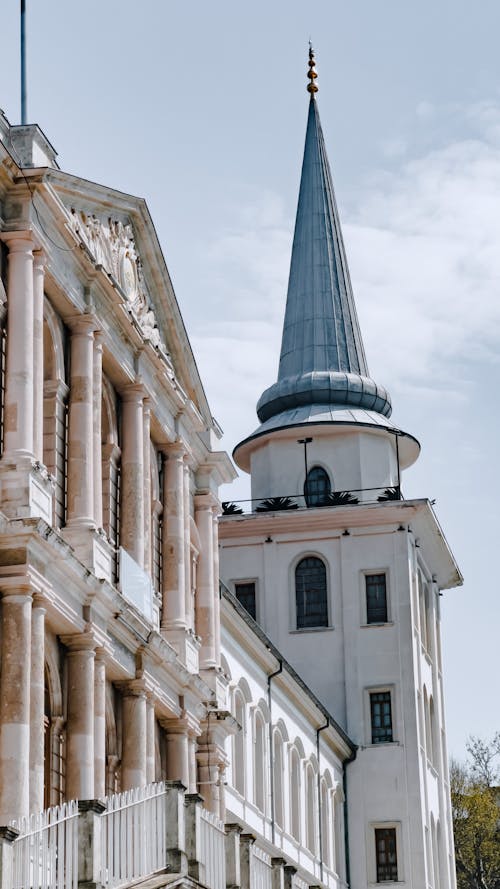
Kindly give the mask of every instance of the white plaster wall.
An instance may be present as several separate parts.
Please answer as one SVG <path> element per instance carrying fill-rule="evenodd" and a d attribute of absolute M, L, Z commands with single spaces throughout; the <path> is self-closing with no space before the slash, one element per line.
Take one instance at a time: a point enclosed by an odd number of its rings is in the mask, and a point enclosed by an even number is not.
<path fill-rule="evenodd" d="M 251 456 L 252 499 L 303 494 L 305 475 L 304 446 L 297 441 L 306 435 L 314 440 L 307 447 L 308 468 L 318 464 L 327 470 L 332 482 L 332 489 L 339 491 L 350 491 L 373 488 L 383 488 L 396 485 L 398 478 L 394 436 L 379 430 L 345 431 L 342 426 L 332 432 L 332 428 L 313 427 L 304 431 L 300 428 L 281 433 L 282 437 L 264 439 L 261 445 L 257 445 Z"/>

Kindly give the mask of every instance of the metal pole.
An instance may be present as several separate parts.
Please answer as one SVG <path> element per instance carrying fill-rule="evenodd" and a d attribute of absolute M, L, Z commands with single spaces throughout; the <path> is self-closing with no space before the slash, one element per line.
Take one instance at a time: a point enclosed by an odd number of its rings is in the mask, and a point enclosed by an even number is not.
<path fill-rule="evenodd" d="M 20 7 L 21 18 L 20 25 L 21 49 L 21 124 L 26 126 L 27 120 L 27 96 L 26 73 L 26 29 L 25 25 L 26 15 L 26 0 L 21 0 Z"/>
<path fill-rule="evenodd" d="M 298 444 L 299 443 L 304 445 L 304 455 L 305 475 L 304 492 L 304 496 L 306 500 L 307 505 L 307 479 L 308 473 L 307 450 L 307 445 L 312 442 L 313 438 L 309 437 L 302 439 L 298 440 Z"/>

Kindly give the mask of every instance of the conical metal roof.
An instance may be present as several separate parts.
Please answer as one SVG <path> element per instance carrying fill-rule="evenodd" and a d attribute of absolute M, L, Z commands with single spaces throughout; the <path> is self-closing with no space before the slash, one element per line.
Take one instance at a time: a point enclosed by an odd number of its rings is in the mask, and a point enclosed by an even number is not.
<path fill-rule="evenodd" d="M 305 144 L 290 271 L 278 377 L 277 382 L 263 393 L 257 406 L 257 413 L 262 422 L 290 409 L 320 404 L 356 407 L 377 412 L 387 417 L 391 414 L 390 395 L 370 378 L 357 316 L 330 169 L 314 89 L 310 99 Z"/>

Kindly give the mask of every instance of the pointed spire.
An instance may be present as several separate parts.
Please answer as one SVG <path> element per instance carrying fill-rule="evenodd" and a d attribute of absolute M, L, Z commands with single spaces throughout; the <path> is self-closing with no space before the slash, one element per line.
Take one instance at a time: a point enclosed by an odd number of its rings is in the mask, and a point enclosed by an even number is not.
<path fill-rule="evenodd" d="M 310 45 L 309 53 L 308 90 L 310 97 L 304 154 L 293 245 L 278 377 L 278 381 L 263 393 L 256 408 L 262 422 L 292 408 L 315 405 L 360 407 L 388 416 L 391 412 L 390 398 L 387 392 L 370 379 L 357 315 L 330 170 L 315 95 L 317 91 L 314 51 Z"/>

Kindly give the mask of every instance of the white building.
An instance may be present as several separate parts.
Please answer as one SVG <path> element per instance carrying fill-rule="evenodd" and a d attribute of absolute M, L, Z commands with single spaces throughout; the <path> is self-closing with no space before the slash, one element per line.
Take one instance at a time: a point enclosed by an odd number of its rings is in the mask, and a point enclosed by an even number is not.
<path fill-rule="evenodd" d="M 453 889 L 455 876 L 444 719 L 439 604 L 439 592 L 461 583 L 461 576 L 428 499 L 405 501 L 401 493 L 401 473 L 419 457 L 419 442 L 392 423 L 390 395 L 370 378 L 360 333 L 316 99 L 314 60 L 310 57 L 309 113 L 277 383 L 263 393 L 256 408 L 262 425 L 234 449 L 236 465 L 251 475 L 252 499 L 248 513 L 227 503 L 219 526 L 221 570 L 223 580 L 357 746 L 355 760 L 345 768 L 348 822 L 347 879 L 354 889 L 392 881 L 413 888 Z"/>
<path fill-rule="evenodd" d="M 248 514 L 220 507 L 217 488 L 235 476 L 230 460 L 218 447 L 219 429 L 210 412 L 159 243 L 145 201 L 62 172 L 51 144 L 37 126 L 12 126 L 0 116 L 0 889 L 179 885 L 226 889 L 340 889 L 393 881 L 417 889 L 451 889 L 454 885 L 439 643 L 439 592 L 461 579 L 428 501 L 403 501 L 399 473 L 418 457 L 418 443 L 391 423 L 389 395 L 368 376 L 316 104 L 314 63 L 311 57 L 309 117 L 279 377 L 258 403 L 262 425 L 234 452 L 238 466 L 251 473 L 253 507 Z"/>

